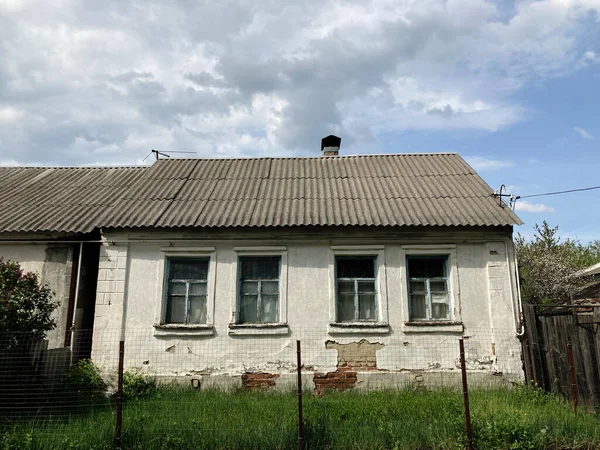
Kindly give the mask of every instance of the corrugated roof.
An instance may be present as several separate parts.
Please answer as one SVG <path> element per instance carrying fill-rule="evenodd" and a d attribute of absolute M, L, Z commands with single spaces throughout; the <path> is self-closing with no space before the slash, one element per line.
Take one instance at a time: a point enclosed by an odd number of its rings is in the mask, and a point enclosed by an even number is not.
<path fill-rule="evenodd" d="M 161 159 L 149 167 L 70 168 L 0 168 L 0 180 L 4 188 L 0 194 L 0 232 L 45 231 L 84 232 L 103 227 L 125 228 L 136 227 L 266 227 L 303 225 L 434 226 L 497 226 L 521 224 L 520 219 L 507 207 L 501 207 L 492 195 L 493 191 L 458 154 L 413 154 L 295 158 L 213 159 Z"/>

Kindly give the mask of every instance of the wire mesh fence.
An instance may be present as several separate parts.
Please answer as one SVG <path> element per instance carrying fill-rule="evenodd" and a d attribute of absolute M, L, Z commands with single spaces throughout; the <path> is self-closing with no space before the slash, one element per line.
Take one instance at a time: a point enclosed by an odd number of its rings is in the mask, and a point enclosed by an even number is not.
<path fill-rule="evenodd" d="M 469 447 L 465 393 L 475 402 L 502 402 L 505 393 L 524 381 L 521 342 L 513 330 L 467 329 L 462 332 L 424 329 L 405 333 L 368 334 L 369 329 L 351 329 L 327 333 L 322 330 L 261 327 L 233 328 L 223 335 L 211 329 L 139 329 L 128 327 L 124 333 L 119 330 L 74 331 L 73 342 L 92 339 L 91 361 L 67 348 L 49 349 L 41 342 L 6 343 L 0 349 L 0 411 L 3 430 L 24 427 L 31 433 L 44 437 L 47 447 L 60 448 L 60 434 L 71 425 L 81 434 L 101 433 L 118 447 L 124 443 L 145 442 L 150 434 L 167 447 L 177 447 L 182 440 L 203 443 L 196 448 L 324 448 L 331 442 L 343 443 L 347 435 L 384 440 L 392 447 L 396 439 L 423 439 L 414 431 L 413 421 L 440 421 L 448 433 Z"/>

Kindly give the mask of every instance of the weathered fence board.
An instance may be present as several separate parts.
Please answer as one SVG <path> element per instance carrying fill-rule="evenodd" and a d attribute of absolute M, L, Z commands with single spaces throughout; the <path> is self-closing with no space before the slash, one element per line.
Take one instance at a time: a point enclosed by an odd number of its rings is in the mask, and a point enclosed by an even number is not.
<path fill-rule="evenodd" d="M 572 390 L 569 363 L 567 353 L 567 342 L 572 343 L 577 386 L 580 401 L 589 406 L 600 404 L 600 367 L 598 363 L 600 359 L 600 336 L 598 332 L 600 319 L 600 308 L 594 308 L 594 313 L 581 314 L 579 308 L 567 307 L 544 308 L 533 305 L 525 305 L 524 310 L 526 333 L 524 341 L 524 350 L 526 377 L 528 382 L 534 381 L 541 387 L 548 391 L 554 392 L 572 400 Z M 531 357 L 531 363 L 527 362 Z"/>

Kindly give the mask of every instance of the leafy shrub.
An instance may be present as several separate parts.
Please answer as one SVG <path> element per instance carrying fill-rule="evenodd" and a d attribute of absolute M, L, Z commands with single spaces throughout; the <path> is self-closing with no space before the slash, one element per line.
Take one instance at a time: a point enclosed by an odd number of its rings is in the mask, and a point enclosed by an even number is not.
<path fill-rule="evenodd" d="M 98 369 L 90 359 L 84 359 L 71 366 L 63 378 L 62 385 L 65 395 L 73 401 L 86 402 L 84 403 L 77 403 L 91 406 L 103 402 L 106 398 L 106 392 L 107 386 L 102 378 Z"/>
<path fill-rule="evenodd" d="M 57 325 L 51 315 L 58 305 L 52 301 L 53 293 L 49 287 L 40 283 L 38 275 L 32 272 L 24 272 L 18 263 L 13 261 L 6 261 L 0 256 L 0 348 L 10 348 L 21 347 L 26 344 L 44 339 L 46 333 Z"/>
<path fill-rule="evenodd" d="M 123 375 L 123 394 L 125 399 L 135 399 L 148 397 L 156 393 L 156 381 L 152 378 L 134 371 L 126 371 Z"/>

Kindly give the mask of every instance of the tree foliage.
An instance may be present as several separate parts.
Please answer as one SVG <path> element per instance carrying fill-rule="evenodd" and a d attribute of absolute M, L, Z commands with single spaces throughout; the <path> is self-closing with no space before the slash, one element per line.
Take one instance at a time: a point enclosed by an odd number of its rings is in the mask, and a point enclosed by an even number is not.
<path fill-rule="evenodd" d="M 17 262 L 6 261 L 0 256 L 0 347 L 13 347 L 31 342 L 42 340 L 48 331 L 52 330 L 57 325 L 51 315 L 58 305 L 52 301 L 53 293 L 49 287 L 40 283 L 37 274 L 23 271 Z"/>
<path fill-rule="evenodd" d="M 595 241 L 585 245 L 576 240 L 568 239 L 562 240 L 558 234 L 558 226 L 551 227 L 545 220 L 542 225 L 535 224 L 535 233 L 533 239 L 529 242 L 519 234 L 515 241 L 517 253 L 522 296 L 523 302 L 538 304 L 560 304 L 569 300 L 570 295 L 589 282 L 589 278 L 579 276 L 577 272 L 596 263 L 600 262 L 600 241 Z"/>

